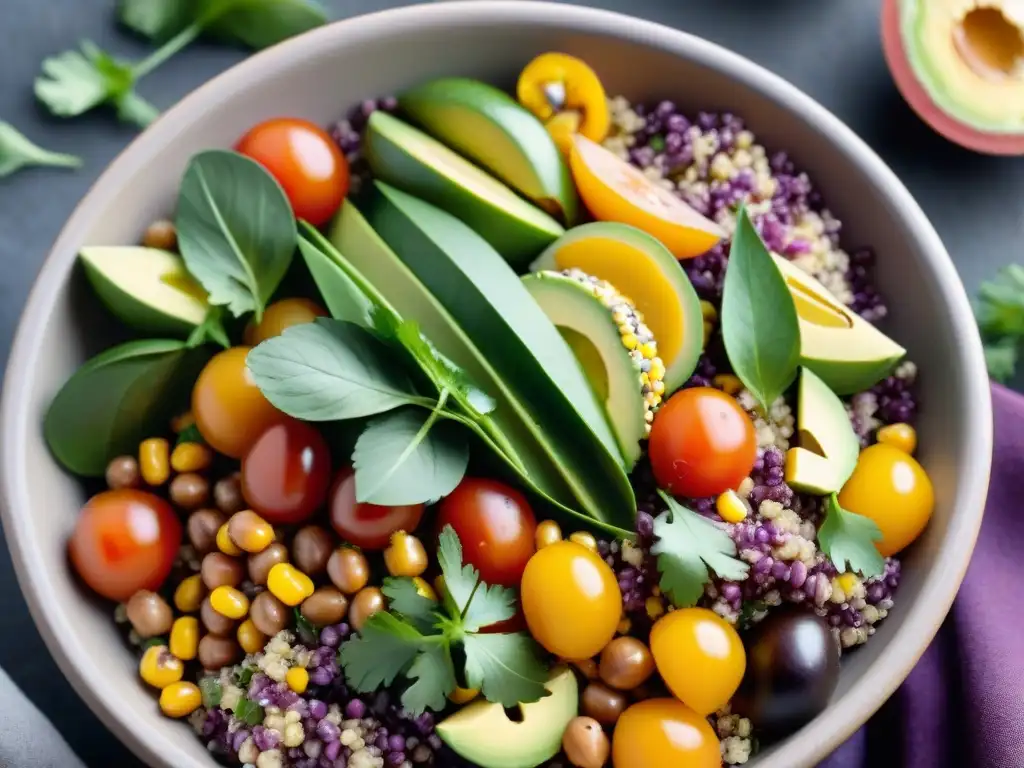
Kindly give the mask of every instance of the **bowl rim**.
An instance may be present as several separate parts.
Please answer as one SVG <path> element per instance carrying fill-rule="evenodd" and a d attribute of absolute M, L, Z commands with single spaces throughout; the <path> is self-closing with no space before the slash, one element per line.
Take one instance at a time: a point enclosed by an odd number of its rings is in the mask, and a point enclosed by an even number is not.
<path fill-rule="evenodd" d="M 299 61 L 328 52 L 353 40 L 371 39 L 397 29 L 525 22 L 630 40 L 702 63 L 759 92 L 827 135 L 838 150 L 844 152 L 888 199 L 918 243 L 956 326 L 950 343 L 958 347 L 964 363 L 959 384 L 974 412 L 962 454 L 975 458 L 961 468 L 960 499 L 966 499 L 936 554 L 948 566 L 922 586 L 922 592 L 883 653 L 845 693 L 843 712 L 831 705 L 810 725 L 787 739 L 783 753 L 764 764 L 764 768 L 811 768 L 842 743 L 882 705 L 908 675 L 933 638 L 947 614 L 966 571 L 980 528 L 988 486 L 992 447 L 991 398 L 981 346 L 969 302 L 955 268 L 936 231 L 904 185 L 865 142 L 833 114 L 794 85 L 747 58 L 710 41 L 664 25 L 615 12 L 559 3 L 516 0 L 452 0 L 396 8 L 336 21 L 252 55 L 190 92 L 129 144 L 100 175 L 67 220 L 38 273 L 18 323 L 4 379 L 0 416 L 4 438 L 0 445 L 0 512 L 19 585 L 40 635 L 65 677 L 100 720 L 138 757 L 152 766 L 199 765 L 183 754 L 178 732 L 167 728 L 141 734 L 133 717 L 109 690 L 95 665 L 75 665 L 74 629 L 64 611 L 46 598 L 53 592 L 52 576 L 32 569 L 41 545 L 25 516 L 14 511 L 32 507 L 25 454 L 18 448 L 39 425 L 23 405 L 39 358 L 35 329 L 45 324 L 70 270 L 84 231 L 114 189 L 121 188 L 134 170 L 176 139 L 180 128 L 194 115 L 216 107 L 225 94 Z"/>

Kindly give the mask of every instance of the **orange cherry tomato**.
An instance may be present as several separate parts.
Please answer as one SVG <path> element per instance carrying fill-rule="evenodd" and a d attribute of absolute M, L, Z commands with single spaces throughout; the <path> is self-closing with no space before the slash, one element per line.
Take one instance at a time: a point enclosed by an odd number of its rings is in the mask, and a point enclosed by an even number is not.
<path fill-rule="evenodd" d="M 838 495 L 840 506 L 845 510 L 873 519 L 882 531 L 882 538 L 874 542 L 882 556 L 891 556 L 902 550 L 915 540 L 928 524 L 934 508 L 934 490 L 929 477 L 921 465 L 905 451 L 888 444 L 878 443 L 867 448 L 860 453 L 855 470 Z"/>
<path fill-rule="evenodd" d="M 734 398 L 717 389 L 709 387 L 695 387 L 676 392 L 655 415 L 649 440 L 649 454 L 654 475 L 659 486 L 677 496 L 695 498 L 713 496 L 737 487 L 750 473 L 756 460 L 757 440 L 752 420 Z"/>
<path fill-rule="evenodd" d="M 158 590 L 170 573 L 182 541 L 182 527 L 170 504 L 159 497 L 147 492 L 130 489 L 103 491 L 90 499 L 82 509 L 69 542 L 69 555 L 75 571 L 92 590 L 107 599 L 123 602 L 140 589 Z"/>
<path fill-rule="evenodd" d="M 211 358 L 199 375 L 192 392 L 192 411 L 197 426 L 205 441 L 217 451 L 231 458 L 240 459 L 269 427 L 290 419 L 286 415 L 274 408 L 259 390 L 246 366 L 246 359 L 250 346 L 238 346 L 223 351 Z"/>
<path fill-rule="evenodd" d="M 679 701 L 667 698 L 645 700 L 631 705 L 620 716 L 615 727 L 612 744 L 612 763 L 615 768 L 720 768 L 722 760 L 718 738 L 707 720 Z"/>
<path fill-rule="evenodd" d="M 318 226 L 326 224 L 338 209 L 349 190 L 350 178 L 348 163 L 337 145 L 326 131 L 315 124 L 303 119 L 282 117 L 268 120 L 256 125 L 238 141 L 235 150 L 259 163 L 278 181 L 292 205 L 296 217 Z"/>
<path fill-rule="evenodd" d="M 284 330 L 292 326 L 312 322 L 318 317 L 328 316 L 326 310 L 311 300 L 303 298 L 288 298 L 277 301 L 266 307 L 260 324 L 249 323 L 245 330 L 245 343 L 250 346 L 255 346 L 267 339 L 281 335 Z"/>
<path fill-rule="evenodd" d="M 675 696 L 698 714 L 707 716 L 729 702 L 743 678 L 746 667 L 746 655 L 741 639 L 733 627 L 714 612 L 703 608 L 684 608 L 665 614 L 653 626 L 649 640 L 651 652 L 660 675 Z"/>
<path fill-rule="evenodd" d="M 339 471 L 329 493 L 329 510 L 331 526 L 346 541 L 365 550 L 384 550 L 389 544 L 391 535 L 398 530 L 413 532 L 419 524 L 425 507 L 421 504 L 390 507 L 356 502 L 354 471 L 347 467 Z"/>
<path fill-rule="evenodd" d="M 273 525 L 298 523 L 308 519 L 325 501 L 331 478 L 331 460 L 328 446 L 321 434 L 312 426 L 295 420 L 288 420 L 272 426 L 257 439 L 242 461 L 241 470 L 241 488 L 243 496 L 250 507 Z"/>
<path fill-rule="evenodd" d="M 539 549 L 528 562 L 521 581 L 521 603 L 530 633 L 549 652 L 569 660 L 589 659 L 598 654 L 613 637 L 622 614 L 622 597 L 614 572 L 595 552 L 575 542 L 564 540 Z"/>
<path fill-rule="evenodd" d="M 517 490 L 497 481 L 487 479 L 467 477 L 440 503 L 437 524 L 438 533 L 450 524 L 459 538 L 463 552 L 464 561 L 476 567 L 485 583 L 511 587 L 518 585 L 528 561 L 535 551 L 534 534 L 536 527 L 536 519 L 526 498 Z"/>

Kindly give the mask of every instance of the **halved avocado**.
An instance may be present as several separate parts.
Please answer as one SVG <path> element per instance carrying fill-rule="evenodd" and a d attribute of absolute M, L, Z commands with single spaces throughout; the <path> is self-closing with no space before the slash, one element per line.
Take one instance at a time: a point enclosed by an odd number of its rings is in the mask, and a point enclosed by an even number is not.
<path fill-rule="evenodd" d="M 633 302 L 658 341 L 658 353 L 666 367 L 665 382 L 666 392 L 672 392 L 686 382 L 695 369 L 704 344 L 704 328 L 699 299 L 688 277 L 675 257 L 654 237 L 632 226 L 609 222 L 595 222 L 573 228 L 549 247 L 531 266 L 532 271 L 577 269 L 610 283 Z"/>
<path fill-rule="evenodd" d="M 209 308 L 203 288 L 188 272 L 181 257 L 168 251 L 140 246 L 93 246 L 80 249 L 79 258 L 88 279 L 100 299 L 117 318 L 130 327 L 150 333 L 186 336 L 205 319 Z"/>
<path fill-rule="evenodd" d="M 524 277 L 522 282 L 572 348 L 606 412 L 618 439 L 620 448 L 630 470 L 641 457 L 641 441 L 646 439 L 663 391 L 664 366 L 657 353 L 657 343 L 634 306 L 610 284 L 575 269 L 562 272 L 546 271 Z"/>
<path fill-rule="evenodd" d="M 451 315 L 476 347 L 485 353 L 496 374 L 523 405 L 528 416 L 565 461 L 564 477 L 584 510 L 593 517 L 630 529 L 636 512 L 635 498 L 624 469 L 624 461 L 604 412 L 573 353 L 507 263 L 473 230 L 446 212 L 378 181 L 373 183 L 370 198 L 364 210 L 372 227 Z"/>
<path fill-rule="evenodd" d="M 374 177 L 438 206 L 467 224 L 499 253 L 513 268 L 522 269 L 544 248 L 564 233 L 563 227 L 549 215 L 525 200 L 495 178 L 422 131 L 378 109 L 370 118 L 364 140 L 364 150 Z"/>
<path fill-rule="evenodd" d="M 773 255 L 795 302 L 799 321 L 801 341 L 801 364 L 811 369 L 836 393 L 842 395 L 853 394 L 870 388 L 890 373 L 907 351 L 844 305 L 817 280 L 787 259 Z"/>
<path fill-rule="evenodd" d="M 458 77 L 447 77 L 429 81 L 399 94 L 398 105 L 412 120 L 441 141 L 487 170 L 545 211 L 569 225 L 575 222 L 578 208 L 578 196 L 567 165 L 549 133 L 536 117 L 503 91 L 481 81 Z"/>

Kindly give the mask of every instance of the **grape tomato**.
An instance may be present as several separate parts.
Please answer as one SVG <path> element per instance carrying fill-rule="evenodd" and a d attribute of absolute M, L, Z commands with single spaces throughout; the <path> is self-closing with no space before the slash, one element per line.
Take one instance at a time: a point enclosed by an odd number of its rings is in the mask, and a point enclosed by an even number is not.
<path fill-rule="evenodd" d="M 388 546 L 392 533 L 401 530 L 412 533 L 419 524 L 424 510 L 423 504 L 390 507 L 356 502 L 355 477 L 352 468 L 344 468 L 338 472 L 329 494 L 330 519 L 332 527 L 344 540 L 365 550 L 383 550 Z"/>
<path fill-rule="evenodd" d="M 275 525 L 299 523 L 309 518 L 326 500 L 331 471 L 331 461 L 329 449 L 324 439 L 313 426 L 294 420 L 289 420 L 272 426 L 258 438 L 243 459 L 241 467 L 241 491 L 248 505 L 270 523 Z"/>

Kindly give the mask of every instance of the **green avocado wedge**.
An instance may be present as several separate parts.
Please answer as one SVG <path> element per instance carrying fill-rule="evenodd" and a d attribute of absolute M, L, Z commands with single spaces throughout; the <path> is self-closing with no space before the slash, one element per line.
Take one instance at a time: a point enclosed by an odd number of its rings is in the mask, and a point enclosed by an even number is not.
<path fill-rule="evenodd" d="M 442 210 L 378 181 L 374 182 L 364 215 L 375 231 L 450 314 L 478 350 L 485 353 L 496 374 L 525 409 L 525 415 L 555 452 L 552 456 L 583 510 L 594 518 L 631 530 L 636 512 L 635 498 L 624 468 L 625 463 L 607 417 L 570 347 L 506 262 L 473 230 Z"/>
<path fill-rule="evenodd" d="M 498 252 L 514 269 L 522 270 L 546 247 L 564 233 L 563 227 L 553 218 L 518 195 L 510 188 L 426 133 L 378 109 L 370 117 L 364 139 L 364 151 L 374 178 L 414 195 L 448 212 L 468 225 Z"/>
<path fill-rule="evenodd" d="M 503 91 L 479 80 L 457 77 L 432 79 L 398 95 L 399 108 L 415 123 L 439 140 L 482 167 L 567 226 L 574 224 L 580 203 L 567 165 L 548 131 L 536 117 Z"/>
<path fill-rule="evenodd" d="M 166 429 L 169 418 L 184 405 L 196 377 L 211 355 L 210 347 L 188 348 L 185 342 L 174 340 L 136 340 L 110 348 L 83 364 L 61 388 L 47 410 L 44 420 L 44 436 L 54 457 L 68 470 L 82 477 L 98 477 L 103 475 L 110 460 L 118 455 L 135 453 L 141 440 Z"/>

